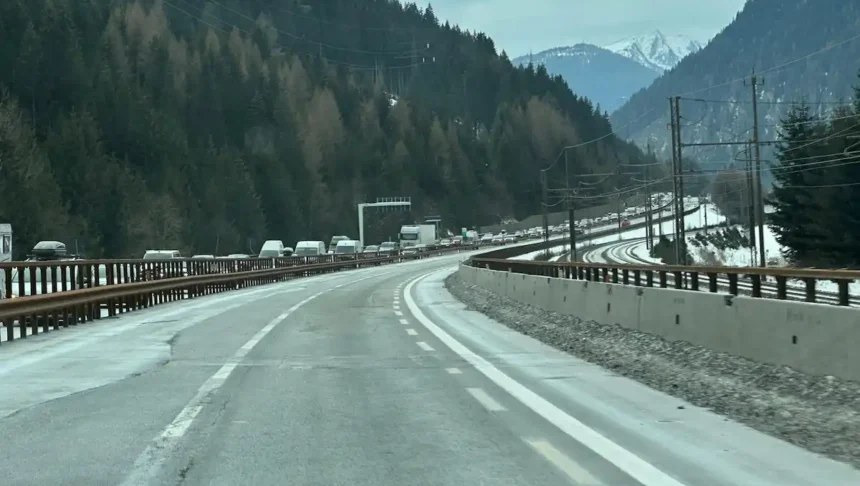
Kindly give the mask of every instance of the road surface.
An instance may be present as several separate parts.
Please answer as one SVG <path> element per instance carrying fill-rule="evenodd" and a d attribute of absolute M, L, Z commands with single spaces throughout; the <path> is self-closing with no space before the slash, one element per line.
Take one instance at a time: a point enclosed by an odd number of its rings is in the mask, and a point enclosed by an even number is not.
<path fill-rule="evenodd" d="M 796 448 L 550 348 L 464 308 L 445 291 L 442 282 L 463 256 L 455 255 L 401 264 L 326 275 L 170 304 L 4 346 L 0 352 L 0 436 L 4 451 L 0 475 L 3 485 L 83 484 L 286 485 L 488 485 L 675 486 L 860 484 L 860 472 Z"/>

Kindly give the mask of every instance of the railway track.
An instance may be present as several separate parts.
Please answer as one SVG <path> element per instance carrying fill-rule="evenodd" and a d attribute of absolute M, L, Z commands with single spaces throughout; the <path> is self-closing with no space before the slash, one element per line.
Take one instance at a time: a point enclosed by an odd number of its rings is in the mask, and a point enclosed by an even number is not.
<path fill-rule="evenodd" d="M 626 264 L 643 265 L 653 265 L 658 263 L 641 258 L 632 250 L 644 242 L 646 238 L 633 238 L 631 239 L 599 245 L 583 253 L 583 262 L 592 263 Z M 790 281 L 786 293 L 789 300 L 803 301 L 807 299 L 804 288 L 793 286 L 794 282 Z M 816 302 L 838 305 L 839 301 L 836 293 L 819 290 L 816 295 Z M 775 283 L 763 280 L 761 286 L 762 295 L 777 296 L 777 287 Z M 737 285 L 739 294 L 744 295 L 752 295 L 752 282 L 738 279 Z M 729 287 L 729 279 L 722 277 L 717 279 L 719 291 L 728 293 Z M 850 306 L 860 306 L 860 296 L 850 295 Z M 668 278 L 668 285 L 675 286 L 674 275 L 670 274 Z"/>

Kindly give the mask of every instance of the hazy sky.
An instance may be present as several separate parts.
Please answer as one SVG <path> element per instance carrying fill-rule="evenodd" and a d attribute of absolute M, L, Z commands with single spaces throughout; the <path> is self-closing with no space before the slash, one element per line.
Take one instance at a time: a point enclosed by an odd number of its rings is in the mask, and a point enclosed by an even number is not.
<path fill-rule="evenodd" d="M 464 29 L 484 32 L 494 39 L 498 50 L 505 49 L 511 58 L 553 47 L 584 42 L 604 46 L 626 37 L 651 32 L 657 28 L 667 35 L 683 34 L 703 42 L 710 39 L 731 21 L 747 0 L 430 0 L 438 18 L 458 24 Z M 426 6 L 427 0 L 415 2 L 420 6 Z"/>

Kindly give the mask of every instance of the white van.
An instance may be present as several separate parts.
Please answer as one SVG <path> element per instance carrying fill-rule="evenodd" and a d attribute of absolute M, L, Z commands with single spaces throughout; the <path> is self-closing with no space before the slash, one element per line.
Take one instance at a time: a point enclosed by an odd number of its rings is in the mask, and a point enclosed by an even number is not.
<path fill-rule="evenodd" d="M 0 223 L 0 263 L 11 262 L 12 260 L 12 228 L 10 224 Z M 0 270 L 0 299 L 8 298 L 5 294 L 5 289 L 6 285 L 5 280 L 5 271 Z"/>
<path fill-rule="evenodd" d="M 146 250 L 143 259 L 146 260 L 164 260 L 177 259 L 182 258 L 181 253 L 177 250 Z"/>
<path fill-rule="evenodd" d="M 361 253 L 362 249 L 361 242 L 356 240 L 343 240 L 338 242 L 335 251 L 335 255 L 341 256 L 354 255 Z"/>
<path fill-rule="evenodd" d="M 285 248 L 283 242 L 280 240 L 267 240 L 263 245 L 259 254 L 259 258 L 279 258 L 285 256 Z"/>
<path fill-rule="evenodd" d="M 326 247 L 323 241 L 299 241 L 296 245 L 294 253 L 294 256 L 317 256 L 326 254 Z"/>
<path fill-rule="evenodd" d="M 339 242 L 344 241 L 350 241 L 349 237 L 341 235 L 333 236 L 328 247 L 328 254 L 332 254 L 336 253 L 336 248 Z"/>

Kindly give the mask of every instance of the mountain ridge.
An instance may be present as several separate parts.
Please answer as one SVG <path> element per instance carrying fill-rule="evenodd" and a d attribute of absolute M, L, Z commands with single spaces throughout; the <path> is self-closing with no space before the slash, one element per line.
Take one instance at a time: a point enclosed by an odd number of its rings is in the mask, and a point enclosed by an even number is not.
<path fill-rule="evenodd" d="M 685 57 L 702 49 L 701 43 L 687 36 L 679 34 L 668 36 L 656 29 L 653 33 L 630 36 L 603 47 L 606 49 L 628 58 L 661 74 L 677 65 Z"/>
<path fill-rule="evenodd" d="M 817 113 L 822 114 L 832 107 L 827 104 L 852 98 L 860 56 L 860 45 L 854 20 L 860 16 L 860 3 L 835 0 L 822 0 L 814 3 L 799 0 L 750 0 L 732 22 L 701 50 L 687 57 L 643 91 L 637 93 L 609 118 L 618 134 L 642 147 L 650 144 L 659 154 L 667 155 L 669 146 L 667 98 L 685 93 L 708 101 L 682 100 L 682 117 L 695 122 L 684 127 L 683 136 L 686 143 L 742 141 L 749 137 L 753 119 L 749 78 L 754 68 L 763 75 L 764 83 L 758 88 L 760 139 L 767 140 L 777 137 L 776 126 L 794 102 L 804 100 L 812 104 Z M 723 147 L 713 147 L 706 150 L 689 149 L 685 152 L 710 167 L 734 164 L 736 150 Z M 768 148 L 762 157 L 771 156 Z"/>
<path fill-rule="evenodd" d="M 549 73 L 562 76 L 574 92 L 589 99 L 603 111 L 612 112 L 623 104 L 632 94 L 646 86 L 658 77 L 659 73 L 623 56 L 591 44 L 580 43 L 574 45 L 551 48 L 537 53 L 519 57 L 512 60 L 513 65 L 527 66 L 530 62 L 537 66 L 545 66 Z"/>

